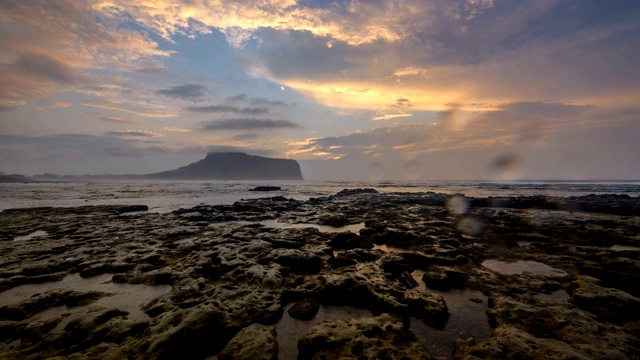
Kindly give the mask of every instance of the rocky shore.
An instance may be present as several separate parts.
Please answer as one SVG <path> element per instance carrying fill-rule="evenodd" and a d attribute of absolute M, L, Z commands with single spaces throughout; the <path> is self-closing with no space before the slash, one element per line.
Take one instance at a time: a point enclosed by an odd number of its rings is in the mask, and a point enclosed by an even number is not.
<path fill-rule="evenodd" d="M 640 198 L 610 195 L 563 198 L 533 197 L 476 199 L 432 193 L 378 193 L 372 189 L 350 189 L 331 196 L 300 201 L 279 196 L 215 206 L 202 205 L 165 214 L 146 213 L 146 206 L 91 206 L 72 208 L 11 209 L 0 212 L 0 358 L 145 359 L 332 359 L 437 359 L 640 359 Z"/>

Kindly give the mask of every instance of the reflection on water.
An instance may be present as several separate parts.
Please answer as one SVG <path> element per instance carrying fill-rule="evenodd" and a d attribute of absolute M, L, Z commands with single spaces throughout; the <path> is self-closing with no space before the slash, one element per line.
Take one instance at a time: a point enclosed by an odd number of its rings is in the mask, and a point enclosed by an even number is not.
<path fill-rule="evenodd" d="M 189 238 L 185 238 L 177 240 L 172 243 L 176 244 L 181 244 L 190 243 L 197 239 L 195 238 L 197 237 L 187 237 Z"/>
<path fill-rule="evenodd" d="M 536 195 L 557 196 L 576 196 L 592 194 L 625 194 L 632 196 L 640 196 L 640 182 L 497 182 L 405 181 L 380 183 L 376 181 L 357 182 L 347 181 L 279 181 L 275 182 L 247 181 L 108 181 L 99 182 L 95 178 L 96 182 L 47 182 L 27 184 L 1 184 L 0 189 L 0 210 L 44 206 L 123 205 L 145 204 L 149 206 L 149 212 L 165 213 L 182 208 L 189 208 L 201 204 L 213 205 L 218 204 L 232 204 L 241 199 L 264 198 L 264 194 L 248 191 L 257 186 L 281 186 L 283 190 L 278 194 L 299 200 L 306 200 L 312 197 L 332 195 L 346 188 L 362 188 L 371 187 L 381 192 L 433 192 L 449 194 L 464 194 L 469 197 Z"/>
<path fill-rule="evenodd" d="M 492 270 L 505 275 L 512 275 L 521 274 L 524 272 L 529 272 L 544 276 L 554 277 L 555 276 L 567 276 L 568 274 L 561 270 L 539 262 L 531 261 L 525 261 L 521 260 L 514 262 L 505 262 L 495 259 L 489 259 L 482 262 L 482 266 L 486 267 Z"/>
<path fill-rule="evenodd" d="M 432 355 L 452 359 L 454 352 L 455 339 L 466 339 L 472 337 L 479 340 L 488 337 L 492 331 L 486 314 L 487 306 L 487 298 L 481 292 L 467 289 L 455 289 L 450 291 L 432 291 L 440 294 L 444 297 L 450 312 L 450 316 L 446 326 L 442 329 L 433 328 L 425 324 L 421 319 L 410 317 L 410 327 L 417 337 L 429 351 Z M 481 300 L 481 302 L 475 302 L 470 299 L 477 301 Z"/>
<path fill-rule="evenodd" d="M 209 225 L 212 226 L 223 226 L 229 224 L 251 225 L 255 224 L 259 224 L 268 228 L 281 229 L 296 229 L 315 228 L 324 233 L 333 233 L 350 231 L 357 234 L 365 227 L 364 223 L 353 224 L 340 227 L 337 227 L 325 225 L 320 225 L 308 223 L 296 224 L 284 223 L 280 222 L 276 219 L 269 219 L 256 222 L 248 221 L 234 221 L 215 223 Z"/>
<path fill-rule="evenodd" d="M 558 302 L 562 302 L 567 300 L 571 297 L 570 296 L 565 290 L 561 289 L 553 292 L 549 294 L 538 294 L 534 296 L 535 298 L 548 301 Z"/>
<path fill-rule="evenodd" d="M 128 319 L 136 321 L 148 319 L 148 316 L 139 308 L 157 297 L 167 293 L 172 289 L 170 285 L 151 286 L 143 285 L 121 284 L 111 282 L 112 274 L 104 274 L 89 278 L 83 278 L 77 273 L 65 277 L 62 281 L 22 285 L 0 293 L 0 307 L 16 303 L 38 294 L 57 289 L 70 290 L 82 292 L 96 291 L 110 294 L 90 304 L 109 308 L 117 308 L 129 312 Z M 70 312 L 79 317 L 86 312 L 86 306 L 71 308 L 63 307 L 51 308 L 34 316 L 34 318 L 50 318 Z"/>
<path fill-rule="evenodd" d="M 284 308 L 284 313 L 281 319 L 275 326 L 277 332 L 278 350 L 278 359 L 283 360 L 296 359 L 298 354 L 297 343 L 299 338 L 312 326 L 323 321 L 328 320 L 356 318 L 369 317 L 373 316 L 369 310 L 346 306 L 321 305 L 318 312 L 315 317 L 309 320 L 301 320 L 293 318 L 289 315 L 287 311 L 294 303 L 289 303 Z"/>
<path fill-rule="evenodd" d="M 311 228 L 315 228 L 324 233 L 328 233 L 343 232 L 350 231 L 357 234 L 365 227 L 364 223 L 353 224 L 340 227 L 336 227 L 324 225 L 308 224 L 310 223 L 300 224 L 291 224 L 279 222 L 275 219 L 261 221 L 260 223 L 266 227 L 272 228 L 283 229 L 294 229 Z"/>
<path fill-rule="evenodd" d="M 427 288 L 422 280 L 425 271 L 415 270 L 412 275 L 419 285 L 418 290 L 440 294 L 446 302 L 450 315 L 447 323 L 444 328 L 440 329 L 433 328 L 425 324 L 423 320 L 416 318 L 410 318 L 410 328 L 432 355 L 449 359 L 453 357 L 455 340 L 459 338 L 464 339 L 471 337 L 479 340 L 488 337 L 492 331 L 486 313 L 488 306 L 488 299 L 481 291 L 467 289 L 453 289 L 449 291 L 441 291 Z"/>
<path fill-rule="evenodd" d="M 408 253 L 412 252 L 411 250 L 395 247 L 384 244 L 374 244 L 373 249 L 377 249 L 390 253 L 396 252 L 394 253 Z"/>
<path fill-rule="evenodd" d="M 36 231 L 35 231 L 29 234 L 28 235 L 15 237 L 13 240 L 16 241 L 22 241 L 29 240 L 36 237 L 43 237 L 48 235 L 48 233 L 44 231 L 40 230 Z"/>
<path fill-rule="evenodd" d="M 614 245 L 610 247 L 609 246 L 609 250 L 618 251 L 640 251 L 640 247 L 635 246 L 619 245 Z"/>

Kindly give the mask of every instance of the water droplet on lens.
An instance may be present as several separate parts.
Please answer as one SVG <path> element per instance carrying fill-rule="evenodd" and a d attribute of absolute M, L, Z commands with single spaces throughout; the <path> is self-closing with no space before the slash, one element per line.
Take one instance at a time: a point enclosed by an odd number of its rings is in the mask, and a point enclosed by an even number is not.
<path fill-rule="evenodd" d="M 376 161 L 369 163 L 369 165 L 367 171 L 369 180 L 375 181 L 379 181 L 383 179 L 384 177 L 384 170 L 382 164 Z"/>
<path fill-rule="evenodd" d="M 414 180 L 418 179 L 420 175 L 421 165 L 419 161 L 415 159 L 411 159 L 413 160 L 405 161 L 404 166 L 405 178 L 409 180 Z"/>
<path fill-rule="evenodd" d="M 473 236 L 480 236 L 484 230 L 484 224 L 477 219 L 473 217 L 468 216 L 460 219 L 457 225 L 458 230 L 465 234 Z"/>
<path fill-rule="evenodd" d="M 450 214 L 456 215 L 460 215 L 466 213 L 469 207 L 469 201 L 464 196 L 460 195 L 455 195 L 448 198 L 446 202 L 446 206 Z"/>

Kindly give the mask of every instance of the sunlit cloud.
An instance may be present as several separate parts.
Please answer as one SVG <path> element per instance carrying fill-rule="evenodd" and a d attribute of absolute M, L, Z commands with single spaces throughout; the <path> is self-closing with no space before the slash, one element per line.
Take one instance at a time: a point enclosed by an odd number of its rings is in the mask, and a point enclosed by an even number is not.
<path fill-rule="evenodd" d="M 149 137 L 151 138 L 164 137 L 164 134 L 152 131 L 146 130 L 135 130 L 130 129 L 122 131 L 110 131 L 104 134 L 108 135 L 127 138 L 129 137 L 134 138 L 144 138 Z"/>
<path fill-rule="evenodd" d="M 409 76 L 422 75 L 426 73 L 428 71 L 425 69 L 413 66 L 410 66 L 405 68 L 397 70 L 393 73 L 393 75 L 398 77 Z"/>
<path fill-rule="evenodd" d="M 382 120 L 388 120 L 400 117 L 409 117 L 413 115 L 414 114 L 405 113 L 387 114 L 383 114 L 380 113 L 370 119 L 375 121 Z"/>
<path fill-rule="evenodd" d="M 225 35 L 230 45 L 237 48 L 242 48 L 255 37 L 255 31 L 261 28 L 269 28 L 281 30 L 307 31 L 318 37 L 324 37 L 355 46 L 380 41 L 400 41 L 409 31 L 409 24 L 402 20 L 408 16 L 428 21 L 427 12 L 430 8 L 429 4 L 414 1 L 396 4 L 395 2 L 367 3 L 352 2 L 344 3 L 334 3 L 325 7 L 308 7 L 293 0 L 243 1 L 233 1 L 222 3 L 198 0 L 187 3 L 179 3 L 171 1 L 157 1 L 151 6 L 141 6 L 135 3 L 121 1 L 99 2 L 93 5 L 92 10 L 108 16 L 125 18 L 127 14 L 131 14 L 137 23 L 156 32 L 165 39 L 171 41 L 174 34 L 192 35 L 210 32 L 212 27 L 221 30 Z M 192 26 L 192 19 L 203 25 Z"/>
<path fill-rule="evenodd" d="M 168 57 L 172 52 L 158 49 L 158 44 L 143 33 L 124 27 L 117 27 L 109 21 L 96 22 L 95 14 L 91 13 L 91 2 L 81 2 L 69 0 L 37 0 L 26 3 L 15 1 L 0 1 L 0 21 L 3 30 L 2 43 L 2 54 L 0 64 L 0 100 L 39 99 L 51 94 L 60 86 L 69 86 L 82 83 L 82 71 L 107 67 L 124 69 L 131 66 L 140 59 L 147 57 Z"/>
<path fill-rule="evenodd" d="M 68 103 L 60 102 L 56 102 L 58 103 L 53 104 L 53 107 L 56 108 L 68 108 L 73 106 L 72 104 Z"/>
<path fill-rule="evenodd" d="M 191 130 L 190 129 L 175 127 L 164 127 L 163 130 L 171 132 L 191 132 Z"/>
<path fill-rule="evenodd" d="M 85 106 L 99 108 L 109 110 L 113 110 L 125 112 L 149 118 L 166 118 L 178 116 L 178 111 L 167 106 L 158 104 L 141 102 L 134 102 L 118 99 L 97 99 L 95 100 L 88 100 L 81 103 Z"/>

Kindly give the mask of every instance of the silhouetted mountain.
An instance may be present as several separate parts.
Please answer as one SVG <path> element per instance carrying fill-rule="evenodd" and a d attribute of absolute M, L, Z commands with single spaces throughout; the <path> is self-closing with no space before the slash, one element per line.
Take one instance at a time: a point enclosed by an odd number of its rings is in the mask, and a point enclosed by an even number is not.
<path fill-rule="evenodd" d="M 15 174 L 7 175 L 2 174 L 1 176 L 0 174 L 0 183 L 29 183 L 38 182 L 34 180 L 29 178 L 22 175 Z"/>
<path fill-rule="evenodd" d="M 228 152 L 221 153 L 209 153 L 204 159 L 186 166 L 173 170 L 153 174 L 145 175 L 146 178 L 165 179 L 206 180 L 303 180 L 298 162 L 290 159 L 276 159 L 250 155 L 242 153 Z"/>

